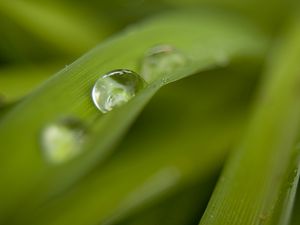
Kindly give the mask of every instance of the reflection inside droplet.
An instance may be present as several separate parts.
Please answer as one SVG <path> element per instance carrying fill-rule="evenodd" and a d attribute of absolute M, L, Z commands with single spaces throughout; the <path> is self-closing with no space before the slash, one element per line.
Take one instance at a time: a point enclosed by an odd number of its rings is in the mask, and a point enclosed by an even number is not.
<path fill-rule="evenodd" d="M 177 69 L 181 67 L 186 64 L 187 60 L 186 56 L 171 45 L 158 45 L 154 47 L 149 49 L 146 53 L 142 61 L 141 74 L 143 77 L 147 82 L 152 82 L 158 77 L 162 75 L 167 75 L 172 73 Z"/>
<path fill-rule="evenodd" d="M 84 141 L 86 133 L 86 129 L 80 120 L 73 118 L 65 118 L 53 123 L 48 124 L 42 131 L 41 138 L 41 142 L 43 154 L 45 158 L 48 162 L 55 163 L 55 164 L 62 163 L 68 161 L 78 155 L 82 150 L 82 145 Z"/>
<path fill-rule="evenodd" d="M 145 82 L 139 75 L 134 72 L 130 70 L 124 69 L 120 69 L 118 70 L 114 70 L 100 77 L 96 82 L 93 88 L 92 93 L 92 98 L 95 105 L 101 112 L 105 113 L 113 109 L 122 105 L 127 102 L 133 97 L 135 96 L 137 92 L 141 90 L 144 86 Z"/>

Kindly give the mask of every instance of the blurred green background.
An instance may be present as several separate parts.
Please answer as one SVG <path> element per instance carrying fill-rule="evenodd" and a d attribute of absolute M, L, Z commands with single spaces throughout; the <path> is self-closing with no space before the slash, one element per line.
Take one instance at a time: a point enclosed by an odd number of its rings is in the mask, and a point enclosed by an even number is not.
<path fill-rule="evenodd" d="M 278 0 L 270 1 L 248 0 L 241 1 L 231 0 L 185 0 L 140 0 L 124 1 L 120 0 L 104 1 L 70 1 L 66 0 L 62 1 L 6 0 L 1 0 L 0 5 L 0 25 L 1 29 L 0 56 L 0 85 L 1 101 L 14 101 L 21 98 L 39 83 L 73 61 L 109 36 L 133 23 L 156 14 L 183 8 L 208 7 L 219 8 L 245 16 L 256 22 L 261 28 L 273 34 L 277 32 L 286 19 L 296 1 L 290 0 Z"/>
<path fill-rule="evenodd" d="M 205 72 L 198 76 L 188 78 L 170 85 L 159 92 L 141 114 L 117 149 L 116 153 L 103 165 L 96 169 L 83 180 L 83 187 L 99 176 L 114 186 L 111 191 L 104 188 L 103 193 L 118 195 L 118 185 L 128 182 L 122 179 L 122 167 L 132 165 L 141 170 L 140 176 L 148 176 L 151 171 L 165 166 L 163 159 L 171 155 L 170 164 L 186 156 L 186 165 L 198 154 L 196 149 L 201 148 L 215 149 L 208 143 L 219 142 L 223 152 L 216 162 L 216 166 L 198 179 L 199 174 L 192 172 L 202 160 L 193 162 L 186 175 L 187 181 L 159 200 L 155 199 L 124 218 L 116 213 L 109 223 L 129 225 L 141 224 L 146 225 L 194 225 L 198 224 L 228 152 L 240 137 L 259 83 L 265 60 L 261 59 L 250 61 L 241 60 L 231 63 L 228 67 Z M 243 16 L 251 21 L 264 32 L 276 40 L 284 28 L 284 24 L 298 4 L 298 0 L 133 0 L 129 1 L 119 0 L 100 1 L 92 0 L 0 0 L 0 116 L 8 111 L 17 103 L 21 101 L 39 85 L 60 70 L 66 67 L 82 55 L 109 37 L 137 22 L 165 12 L 195 8 L 215 8 Z M 111 177 L 120 179 L 119 183 L 106 177 L 105 172 L 115 165 Z M 300 206 L 297 206 L 293 225 L 299 224 Z M 226 130 L 226 135 L 222 134 L 222 129 Z M 98 176 L 97 171 L 104 171 Z M 136 181 L 143 179 L 137 176 Z"/>

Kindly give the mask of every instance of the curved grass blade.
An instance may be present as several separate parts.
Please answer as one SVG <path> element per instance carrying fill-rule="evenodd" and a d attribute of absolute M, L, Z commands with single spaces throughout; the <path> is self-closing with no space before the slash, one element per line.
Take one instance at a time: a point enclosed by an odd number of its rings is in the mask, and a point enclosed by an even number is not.
<path fill-rule="evenodd" d="M 64 6 L 61 4 L 50 2 L 52 3 L 41 3 L 33 1 L 16 1 L 2 0 L 0 3 L 0 11 L 2 15 L 11 20 L 39 38 L 54 47 L 59 51 L 73 55 L 78 55 L 95 45 L 95 44 L 109 33 L 109 28 L 104 22 L 101 27 L 94 25 L 92 21 L 86 21 L 86 17 L 80 16 L 80 11 L 76 13 L 72 13 L 73 6 Z"/>
<path fill-rule="evenodd" d="M 7 67 L 0 69 L 0 95 L 3 96 L 3 103 L 11 103 L 21 99 L 21 98 L 25 96 L 42 82 L 51 76 L 55 70 L 60 67 L 61 63 L 57 62 L 50 63 L 44 64 L 40 66 L 22 65 L 20 66 L 13 66 Z"/>
<path fill-rule="evenodd" d="M 148 225 L 186 225 L 197 224 L 199 220 L 199 212 L 204 211 L 208 198 L 213 187 L 213 181 L 206 182 L 188 187 L 181 193 L 179 193 L 172 197 L 167 199 L 161 203 L 143 211 L 133 217 L 116 224 L 117 225 L 141 225 L 139 224 Z M 201 190 L 201 192 L 198 191 Z"/>
<path fill-rule="evenodd" d="M 250 57 L 261 57 L 264 53 L 268 42 L 266 36 L 262 34 L 252 25 L 240 18 L 217 11 L 196 11 L 194 12 L 178 12 L 158 17 L 128 30 L 103 44 L 60 72 L 29 96 L 1 120 L 0 125 L 1 172 L 0 176 L 2 183 L 0 190 L 1 203 L 0 208 L 0 221 L 11 214 L 18 205 L 28 201 L 29 193 L 34 191 L 37 199 L 42 195 L 56 192 L 68 186 L 84 174 L 98 162 L 105 157 L 149 100 L 161 86 L 199 71 L 207 70 L 220 64 L 220 54 L 228 59 L 241 56 Z M 155 81 L 151 83 L 126 105 L 103 116 L 93 105 L 90 96 L 91 89 L 96 79 L 107 72 L 117 68 L 126 68 L 137 71 L 139 63 L 147 49 L 158 43 L 165 43 L 173 45 L 184 53 L 189 59 L 188 63 L 172 74 L 163 74 Z M 39 142 L 39 136 L 42 128 L 47 124 L 57 120 L 63 116 L 79 117 L 89 128 L 89 136 L 83 154 L 71 161 L 59 166 L 50 165 L 43 159 Z M 182 35 L 177 35 L 180 29 Z"/>
<path fill-rule="evenodd" d="M 174 129 L 158 134 L 153 128 L 151 133 L 138 139 L 135 134 L 126 138 L 126 142 L 120 146 L 122 150 L 105 164 L 83 179 L 68 191 L 38 207 L 28 211 L 24 208 L 10 220 L 5 222 L 11 224 L 53 225 L 72 224 L 76 225 L 93 224 L 117 224 L 129 217 L 134 217 L 138 212 L 146 210 L 150 207 L 182 191 L 189 186 L 199 182 L 204 182 L 217 172 L 219 163 L 223 161 L 227 151 L 239 135 L 243 119 L 243 114 L 238 109 L 237 112 L 229 111 L 228 115 L 205 117 L 198 121 L 195 129 L 191 129 L 195 123 L 194 119 L 186 120 Z M 191 113 L 186 113 L 187 118 Z M 174 141 L 170 144 L 171 137 Z M 198 141 L 195 141 L 196 136 Z"/>
<path fill-rule="evenodd" d="M 144 211 L 162 201 L 166 201 L 167 197 L 182 191 L 191 183 L 206 182 L 207 178 L 218 170 L 231 144 L 237 140 L 242 127 L 245 107 L 249 101 L 249 83 L 255 86 L 253 72 L 247 68 L 236 71 L 230 68 L 209 72 L 168 86 L 158 93 L 155 100 L 146 109 L 133 128 L 118 148 L 120 151 L 96 171 L 73 186 L 68 191 L 44 204 L 32 208 L 31 202 L 24 205 L 12 220 L 6 222 L 10 224 L 19 224 L 25 221 L 29 224 L 58 223 L 92 224 L 106 221 L 107 224 L 114 224 L 135 216 L 139 211 Z M 219 115 L 220 109 L 224 113 Z M 170 110 L 174 115 L 170 117 Z M 170 140 L 176 140 L 173 144 Z M 240 77 L 241 72 L 244 76 Z"/>
<path fill-rule="evenodd" d="M 300 21 L 298 17 L 277 48 L 274 56 L 271 60 L 266 72 L 267 76 L 261 91 L 259 100 L 256 105 L 255 111 L 247 132 L 241 144 L 235 153 L 230 158 L 221 177 L 206 211 L 200 223 L 201 225 L 242 224 L 248 225 L 253 224 L 277 224 L 284 225 L 288 223 L 296 187 L 298 182 L 299 158 L 299 149 L 294 148 L 299 131 L 300 123 L 299 81 L 300 77 L 299 61 L 300 55 L 300 31 L 299 27 Z"/>

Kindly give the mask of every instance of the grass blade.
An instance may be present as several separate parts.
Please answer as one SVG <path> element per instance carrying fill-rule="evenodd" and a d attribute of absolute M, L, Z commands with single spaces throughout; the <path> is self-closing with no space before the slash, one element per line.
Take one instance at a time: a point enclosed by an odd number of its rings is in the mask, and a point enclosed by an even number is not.
<path fill-rule="evenodd" d="M 200 223 L 201 225 L 240 224 L 250 225 L 251 224 L 288 224 L 288 220 L 291 210 L 290 202 L 294 196 L 294 189 L 297 184 L 297 175 L 299 167 L 299 162 L 298 158 L 299 150 L 294 148 L 299 130 L 299 119 L 300 110 L 298 85 L 300 72 L 298 62 L 300 55 L 300 39 L 299 18 L 294 22 L 286 36 L 277 48 L 276 53 L 268 66 L 266 79 L 260 94 L 260 100 L 257 105 L 247 133 L 237 151 L 231 156 L 221 177 L 206 211 Z"/>
<path fill-rule="evenodd" d="M 76 55 L 80 54 L 96 44 L 100 40 L 108 33 L 107 29 L 109 29 L 107 25 L 103 24 L 99 33 L 97 27 L 92 25 L 94 23 L 85 21 L 85 17 L 79 17 L 80 13 L 75 14 L 70 10 L 74 7 L 67 6 L 63 7 L 62 4 L 54 3 L 42 3 L 31 1 L 10 1 L 4 0 L 0 2 L 0 10 L 1 14 L 15 22 L 36 36 L 40 39 L 56 48 L 57 50 L 67 54 Z"/>
<path fill-rule="evenodd" d="M 218 165 L 222 162 L 229 147 L 233 143 L 241 129 L 241 122 L 239 112 L 232 112 L 218 119 L 218 116 L 206 117 L 199 121 L 198 129 L 193 130 L 189 129 L 195 121 L 191 120 L 166 132 L 160 133 L 159 137 L 152 132 L 142 138 L 137 139 L 135 133 L 130 137 L 126 137 L 126 142 L 120 146 L 122 151 L 70 189 L 62 195 L 49 201 L 41 206 L 28 211 L 22 207 L 20 214 L 16 214 L 13 219 L 6 222 L 10 224 L 54 225 L 67 224 L 81 225 L 88 224 L 113 224 L 120 223 L 125 219 L 132 217 L 142 210 L 146 210 L 150 207 L 180 192 L 190 185 L 199 182 L 205 182 L 218 171 Z M 172 138 L 176 140 L 172 144 L 168 141 Z M 211 143 L 212 139 L 216 142 L 212 147 Z M 198 142 L 193 141 L 198 137 Z"/>

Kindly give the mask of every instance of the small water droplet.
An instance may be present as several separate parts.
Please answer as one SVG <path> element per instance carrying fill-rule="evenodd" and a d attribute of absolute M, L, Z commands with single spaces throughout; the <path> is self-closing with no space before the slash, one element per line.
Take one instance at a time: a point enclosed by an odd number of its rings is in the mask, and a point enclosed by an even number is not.
<path fill-rule="evenodd" d="M 98 109 L 104 113 L 110 111 L 116 107 L 120 106 L 127 102 L 136 95 L 136 93 L 142 89 L 145 85 L 145 81 L 137 74 L 131 70 L 123 69 L 114 70 L 100 77 L 96 82 L 93 88 L 92 93 L 92 98 L 95 105 Z"/>
<path fill-rule="evenodd" d="M 68 65 L 65 65 L 63 70 L 66 72 L 67 72 L 71 69 L 71 65 L 67 64 Z"/>
<path fill-rule="evenodd" d="M 85 137 L 86 133 L 86 128 L 80 120 L 73 118 L 65 118 L 56 122 L 48 124 L 42 131 L 41 138 L 41 142 L 43 153 L 47 161 L 57 164 L 62 163 L 68 161 L 78 155 L 81 151 L 81 147 L 84 142 Z"/>
<path fill-rule="evenodd" d="M 181 67 L 186 64 L 187 60 L 186 56 L 180 52 L 175 48 L 173 46 L 167 45 L 157 45 L 147 51 L 144 58 L 142 63 L 141 74 L 147 82 L 150 82 L 156 79 L 159 75 L 166 74 L 171 74 L 177 69 Z"/>
<path fill-rule="evenodd" d="M 230 62 L 229 59 L 228 55 L 224 52 L 222 51 L 220 51 L 215 54 L 215 59 L 218 65 L 218 66 L 223 67 L 227 66 L 229 63 Z"/>
<path fill-rule="evenodd" d="M 168 83 L 169 81 L 169 79 L 165 77 L 164 76 L 161 80 L 162 85 L 164 85 Z"/>
<path fill-rule="evenodd" d="M 260 222 L 265 221 L 268 219 L 268 215 L 269 214 L 265 213 L 262 212 L 259 216 L 259 218 Z"/>

